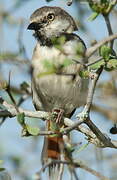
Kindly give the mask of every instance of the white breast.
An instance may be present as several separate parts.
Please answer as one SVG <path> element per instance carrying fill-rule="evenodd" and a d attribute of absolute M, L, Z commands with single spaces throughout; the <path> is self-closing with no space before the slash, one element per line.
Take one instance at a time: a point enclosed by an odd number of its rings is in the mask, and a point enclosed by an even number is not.
<path fill-rule="evenodd" d="M 52 47 L 40 46 L 38 43 L 34 52 L 32 64 L 33 68 L 33 97 L 34 103 L 39 107 L 41 103 L 43 105 L 42 106 L 45 110 L 50 111 L 54 108 L 61 108 L 65 110 L 66 114 L 68 114 L 72 112 L 74 108 L 78 107 L 79 106 L 85 102 L 83 102 L 85 97 L 85 95 L 81 100 L 82 79 L 78 76 L 78 74 L 74 81 L 73 76 L 57 75 L 54 73 L 50 74 L 46 72 L 48 71 L 49 73 L 49 68 L 47 69 L 44 64 L 45 62 L 43 61 L 45 61 L 51 64 L 55 64 L 57 66 L 63 63 L 65 59 L 70 60 L 76 58 L 75 48 L 76 44 L 77 43 L 68 42 L 70 43 L 67 42 L 63 48 L 64 48 L 64 53 L 60 52 L 59 50 L 54 47 Z M 72 64 L 65 68 L 65 72 L 70 74 L 71 73 L 78 73 L 80 65 L 74 63 Z M 34 83 L 34 79 L 35 77 L 35 81 Z"/>

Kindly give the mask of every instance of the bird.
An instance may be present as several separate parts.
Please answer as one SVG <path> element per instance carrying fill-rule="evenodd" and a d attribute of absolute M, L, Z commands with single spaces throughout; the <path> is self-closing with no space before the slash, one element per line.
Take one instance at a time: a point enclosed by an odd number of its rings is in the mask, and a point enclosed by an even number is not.
<path fill-rule="evenodd" d="M 54 132 L 58 133 L 60 132 L 60 128 L 65 127 L 62 120 L 63 116 L 70 118 L 73 114 L 76 109 L 84 104 L 86 100 L 87 94 L 87 80 L 80 77 L 79 73 L 83 66 L 82 64 L 87 63 L 85 58 L 86 46 L 84 42 L 75 32 L 78 28 L 72 16 L 63 9 L 59 7 L 53 6 L 44 6 L 34 11 L 30 17 L 30 21 L 27 30 L 34 30 L 34 36 L 37 42 L 33 52 L 32 59 L 32 93 L 33 103 L 37 111 L 38 110 L 43 110 L 52 113 L 52 117 L 46 121 L 46 130 L 54 130 Z M 61 154 L 65 152 L 65 145 L 63 135 L 57 136 L 47 135 L 44 140 L 44 144 L 42 152 L 42 164 L 46 164 L 50 159 L 57 160 L 61 160 Z"/>

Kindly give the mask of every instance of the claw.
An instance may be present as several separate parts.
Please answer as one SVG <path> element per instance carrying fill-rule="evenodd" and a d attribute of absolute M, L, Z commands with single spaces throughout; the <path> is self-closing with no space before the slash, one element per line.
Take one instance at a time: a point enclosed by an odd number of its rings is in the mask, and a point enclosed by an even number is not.
<path fill-rule="evenodd" d="M 53 115 L 56 123 L 59 124 L 60 124 L 63 117 L 64 110 L 62 109 L 53 109 L 52 112 Z"/>

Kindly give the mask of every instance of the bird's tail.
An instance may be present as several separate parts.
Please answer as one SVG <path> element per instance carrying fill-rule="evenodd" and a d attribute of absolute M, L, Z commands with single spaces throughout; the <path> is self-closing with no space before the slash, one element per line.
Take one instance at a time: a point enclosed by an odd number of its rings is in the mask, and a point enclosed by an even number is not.
<path fill-rule="evenodd" d="M 52 135 L 46 136 L 44 140 L 44 144 L 42 152 L 42 164 L 45 165 L 52 160 L 54 161 L 55 160 L 63 160 L 64 158 L 64 143 L 62 135 L 58 135 L 60 134 L 56 135 Z M 62 167 L 61 164 L 56 163 L 52 163 L 54 164 L 48 166 L 49 168 L 49 180 L 52 179 L 50 180 L 55 180 L 59 174 L 61 167 Z M 48 120 L 46 126 L 48 131 L 52 130 L 52 125 L 51 121 Z M 60 132 L 59 131 L 59 129 L 57 128 L 58 130 L 53 131 L 56 133 Z M 59 122 L 58 124 L 60 125 Z M 55 123 L 54 125 L 56 126 Z"/>

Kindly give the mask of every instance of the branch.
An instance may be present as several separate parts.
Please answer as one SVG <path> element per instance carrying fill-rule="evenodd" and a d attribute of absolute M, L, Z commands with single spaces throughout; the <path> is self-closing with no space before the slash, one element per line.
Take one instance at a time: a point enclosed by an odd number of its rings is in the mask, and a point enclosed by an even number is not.
<path fill-rule="evenodd" d="M 114 34 L 110 36 L 109 36 L 95 44 L 95 45 L 87 49 L 86 52 L 85 56 L 87 59 L 99 48 L 103 45 L 109 42 L 115 40 L 113 39 L 117 39 L 117 33 L 115 34 Z"/>
<path fill-rule="evenodd" d="M 108 146 L 102 143 L 90 129 L 85 127 L 82 125 L 76 126 L 75 122 L 74 122 L 68 118 L 64 118 L 64 124 L 70 128 L 74 126 L 74 129 L 77 130 L 86 135 L 89 142 L 96 145 L 98 147 L 103 147 L 101 148 L 110 147 L 108 143 Z M 14 117 L 18 115 L 18 111 L 17 113 L 15 106 L 8 103 L 1 97 L 0 98 L 0 104 L 1 104 L 8 110 L 1 110 L 0 113 L 0 117 Z M 36 118 L 43 120 L 45 120 L 49 118 L 51 113 L 46 112 L 42 111 L 31 111 L 25 110 L 19 107 L 19 111 L 20 113 L 24 113 L 26 117 L 31 117 Z M 38 135 L 48 135 L 55 134 L 54 132 L 50 131 L 40 131 Z M 114 141 L 110 139 L 109 138 L 110 142 L 114 145 L 112 146 L 111 144 L 111 148 L 117 148 L 117 141 Z M 64 130 L 65 130 L 66 133 L 66 128 L 60 133 L 62 134 L 63 133 L 64 135 Z"/>
<path fill-rule="evenodd" d="M 107 28 L 108 32 L 109 35 L 113 35 L 113 33 L 110 21 L 109 16 L 110 15 L 103 15 Z M 110 43 L 110 47 L 113 49 L 114 40 L 113 39 Z"/>

